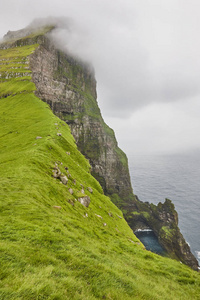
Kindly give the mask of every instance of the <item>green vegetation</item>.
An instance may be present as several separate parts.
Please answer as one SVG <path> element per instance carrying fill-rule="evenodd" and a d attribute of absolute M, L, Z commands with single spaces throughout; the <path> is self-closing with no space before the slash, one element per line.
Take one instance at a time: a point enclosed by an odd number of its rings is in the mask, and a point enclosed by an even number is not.
<path fill-rule="evenodd" d="M 120 157 L 120 160 L 123 165 L 127 170 L 128 173 L 128 161 L 126 156 L 124 152 L 118 147 L 116 149 L 115 147 L 116 154 L 117 152 L 119 159 Z"/>
<path fill-rule="evenodd" d="M 173 237 L 173 233 L 174 229 L 169 229 L 168 227 L 164 226 L 163 225 L 160 231 L 160 236 L 164 238 L 168 238 L 169 239 Z"/>
<path fill-rule="evenodd" d="M 103 123 L 103 127 L 105 131 L 109 136 L 114 137 L 115 137 L 115 135 L 113 129 L 111 129 L 104 121 Z"/>
<path fill-rule="evenodd" d="M 44 26 L 35 30 L 27 36 L 26 36 L 23 38 L 21 39 L 34 39 L 35 37 L 42 36 L 47 33 L 48 33 L 54 29 L 55 27 L 55 25 L 46 25 L 48 26 Z"/>
<path fill-rule="evenodd" d="M 68 78 L 69 83 L 68 83 L 71 89 L 74 93 L 78 93 L 82 98 L 83 105 L 84 111 L 80 112 L 75 116 L 67 116 L 66 119 L 72 120 L 76 118 L 82 119 L 86 115 L 92 118 L 102 120 L 101 113 L 95 98 L 91 94 L 91 81 L 85 78 L 85 73 L 84 69 L 85 67 L 82 63 L 75 60 L 66 56 L 62 51 L 58 51 L 59 63 L 58 69 L 54 73 L 54 78 L 59 80 L 63 77 Z M 76 103 L 73 104 L 76 106 Z"/>
<path fill-rule="evenodd" d="M 28 60 L 27 56 L 29 56 L 35 50 L 38 45 L 30 45 L 32 46 L 27 46 L 8 49 L 0 50 L 0 80 L 1 78 L 0 85 L 0 98 L 13 94 L 16 94 L 24 92 L 29 92 L 34 91 L 35 87 L 31 81 L 31 72 L 28 68 Z"/>
<path fill-rule="evenodd" d="M 6 39 L 5 43 L 4 41 L 3 44 L 4 44 L 11 47 L 15 44 L 15 46 L 23 46 L 28 42 L 26 41 L 30 40 L 34 41 L 33 44 L 37 43 L 37 41 L 44 37 L 44 35 L 48 33 L 55 28 L 55 25 L 51 25 L 47 26 L 40 27 L 37 29 L 32 28 L 27 28 L 27 34 L 24 30 L 24 37 L 20 38 L 11 37 L 13 38 L 7 36 Z M 14 43 L 16 42 L 16 44 Z M 17 49 L 16 47 L 15 49 Z M 28 53 L 27 55 L 29 55 Z"/>
<path fill-rule="evenodd" d="M 148 219 L 146 220 L 150 219 L 150 216 L 148 212 L 144 211 L 140 213 L 146 218 L 144 219 Z"/>
<path fill-rule="evenodd" d="M 140 213 L 136 211 L 132 212 L 133 215 L 137 215 L 140 216 Z"/>
<path fill-rule="evenodd" d="M 96 101 L 92 95 L 88 92 L 89 93 L 84 92 L 80 92 L 86 100 L 84 103 L 85 113 L 89 116 L 95 119 L 98 119 L 102 121 L 103 122 L 101 115 L 101 113 Z"/>
<path fill-rule="evenodd" d="M 29 46 L 18 47 L 6 49 L 0 49 L 0 61 L 4 63 L 6 63 L 6 60 L 10 59 L 9 63 L 12 62 L 20 62 L 27 61 L 27 56 L 34 52 L 34 51 L 38 45 L 27 45 Z M 6 66 L 9 68 L 10 66 L 10 64 Z"/>
<path fill-rule="evenodd" d="M 86 300 L 101 299 L 145 299 L 149 300 L 164 299 L 199 299 L 200 289 L 200 275 L 188 267 L 177 262 L 146 251 L 123 219 L 121 211 L 103 193 L 100 184 L 91 176 L 89 163 L 77 149 L 73 138 L 67 125 L 53 114 L 47 105 L 33 94 L 33 83 L 28 84 L 28 79 L 21 78 L 7 80 L 2 83 L 1 95 L 8 94 L 9 96 L 0 99 L 0 162 L 1 166 L 0 183 L 0 299 L 4 300 L 51 299 L 57 300 L 74 299 Z M 56 166 L 68 177 L 67 186 L 61 183 L 60 179 L 53 178 L 53 171 Z M 84 195 L 90 196 L 91 202 L 88 209 L 75 199 Z M 27 47 L 21 47 L 19 53 L 29 55 L 35 46 L 27 52 Z M 0 50 L 1 57 L 8 55 L 11 50 Z M 73 189 L 73 195 L 68 189 Z M 14 59 L 13 53 L 9 55 Z M 88 188 L 92 188 L 92 193 Z"/>

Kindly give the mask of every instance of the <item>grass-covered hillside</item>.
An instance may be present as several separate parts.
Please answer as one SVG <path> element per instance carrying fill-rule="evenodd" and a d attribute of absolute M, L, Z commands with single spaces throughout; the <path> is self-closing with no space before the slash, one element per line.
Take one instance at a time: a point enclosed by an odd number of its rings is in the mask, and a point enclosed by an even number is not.
<path fill-rule="evenodd" d="M 83 300 L 102 299 L 153 299 L 199 299 L 200 291 L 200 277 L 198 273 L 176 261 L 160 257 L 145 250 L 132 232 L 123 218 L 121 213 L 103 193 L 99 184 L 90 174 L 90 167 L 88 162 L 78 151 L 68 126 L 54 115 L 46 104 L 36 97 L 33 92 L 35 87 L 31 80 L 27 57 L 38 45 L 34 45 L 4 50 L 0 50 L 0 70 L 1 74 L 0 91 L 0 242 L 0 299 L 4 300 L 17 299 L 31 300 L 54 299 L 79 299 Z M 90 205 L 86 207 L 78 201 L 90 197 Z"/>

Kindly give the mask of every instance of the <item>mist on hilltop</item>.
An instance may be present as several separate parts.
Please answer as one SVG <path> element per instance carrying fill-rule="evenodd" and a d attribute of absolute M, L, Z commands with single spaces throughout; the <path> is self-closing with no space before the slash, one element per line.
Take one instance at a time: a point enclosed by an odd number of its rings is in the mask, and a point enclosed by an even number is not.
<path fill-rule="evenodd" d="M 1 11 L 2 26 L 0 31 L 2 35 L 9 30 L 15 30 L 26 27 L 31 21 L 36 18 L 31 26 L 41 26 L 45 23 L 55 23 L 59 25 L 55 31 L 54 37 L 59 46 L 84 60 L 90 61 L 94 66 L 97 80 L 98 100 L 103 115 L 107 123 L 115 130 L 120 146 L 127 152 L 135 151 L 135 153 L 170 153 L 190 151 L 194 149 L 200 149 L 200 142 L 198 138 L 200 131 L 200 121 L 198 116 L 200 91 L 199 81 L 200 73 L 200 61 L 199 57 L 200 47 L 199 27 L 200 23 L 200 4 L 198 0 L 186 1 L 173 0 L 161 2 L 157 0 L 113 1 L 98 0 L 94 2 L 89 0 L 83 1 L 78 0 L 72 1 L 54 0 L 50 3 L 46 0 L 32 2 L 23 0 L 16 2 L 9 0 L 2 4 Z M 48 16 L 56 17 L 45 18 Z M 60 20 L 59 16 L 63 16 Z"/>

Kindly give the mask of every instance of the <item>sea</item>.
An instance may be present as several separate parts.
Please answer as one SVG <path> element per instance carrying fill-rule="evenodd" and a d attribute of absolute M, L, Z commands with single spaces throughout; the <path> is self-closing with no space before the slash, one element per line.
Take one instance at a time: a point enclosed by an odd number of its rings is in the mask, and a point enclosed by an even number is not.
<path fill-rule="evenodd" d="M 194 153 L 196 154 L 156 155 L 133 155 L 135 154 L 128 155 L 130 174 L 134 193 L 137 195 L 140 200 L 156 204 L 160 202 L 164 202 L 166 197 L 174 203 L 176 211 L 178 212 L 179 222 L 179 227 L 185 239 L 189 245 L 193 254 L 197 257 L 200 266 L 200 153 Z"/>

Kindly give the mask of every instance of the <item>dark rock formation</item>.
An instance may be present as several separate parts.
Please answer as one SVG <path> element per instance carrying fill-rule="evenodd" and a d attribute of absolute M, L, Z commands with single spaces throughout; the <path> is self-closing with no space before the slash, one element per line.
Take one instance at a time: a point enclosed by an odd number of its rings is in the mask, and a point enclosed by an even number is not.
<path fill-rule="evenodd" d="M 96 97 L 96 83 L 93 68 L 56 49 L 52 41 L 45 36 L 42 41 L 36 51 L 31 55 L 30 64 L 32 71 L 32 79 L 36 86 L 37 90 L 36 95 L 41 99 L 49 104 L 55 114 L 68 123 L 70 127 L 79 149 L 89 160 L 92 168 L 91 172 L 96 179 L 100 182 L 106 194 L 110 195 L 117 194 L 122 197 L 132 194 L 132 190 L 128 168 L 126 155 L 119 149 L 117 143 L 113 130 L 108 127 L 104 122 L 97 104 Z"/>
<path fill-rule="evenodd" d="M 192 267 L 193 269 L 198 270 L 198 263 L 195 257 L 191 252 L 190 248 L 182 235 L 178 226 L 178 215 L 171 200 L 166 199 L 164 204 L 160 203 L 157 206 L 153 204 L 145 203 L 139 201 L 135 203 L 135 207 L 134 211 L 129 210 L 128 215 L 129 225 L 135 230 L 142 228 L 151 228 L 154 232 L 158 238 L 159 242 L 169 255 L 172 258 L 179 260 L 184 263 Z"/>
<path fill-rule="evenodd" d="M 126 155 L 118 147 L 114 132 L 104 122 L 99 109 L 96 99 L 96 82 L 93 69 L 90 65 L 83 63 L 70 55 L 59 50 L 54 44 L 49 33 L 55 26 L 50 25 L 38 30 L 35 34 L 32 30 L 30 35 L 25 29 L 26 36 L 24 37 L 21 31 L 9 33 L 4 43 L 0 45 L 1 48 L 5 48 L 33 44 L 39 44 L 35 52 L 29 57 L 32 74 L 32 79 L 36 86 L 36 95 L 41 99 L 49 104 L 55 114 L 65 121 L 70 127 L 79 149 L 88 159 L 91 165 L 91 171 L 94 177 L 99 181 L 103 188 L 105 193 L 110 196 L 112 200 L 123 212 L 128 223 L 133 230 L 140 228 L 151 228 L 158 237 L 160 243 L 166 250 L 170 257 L 177 259 L 197 270 L 198 264 L 178 228 L 178 217 L 173 205 L 170 200 L 166 200 L 164 204 L 160 203 L 156 206 L 152 204 L 141 202 L 133 193 L 131 185 Z M 78 199 L 83 205 L 88 206 L 90 201 L 89 198 L 82 197 Z M 60 178 L 61 175 L 55 167 L 54 174 L 54 178 Z"/>

